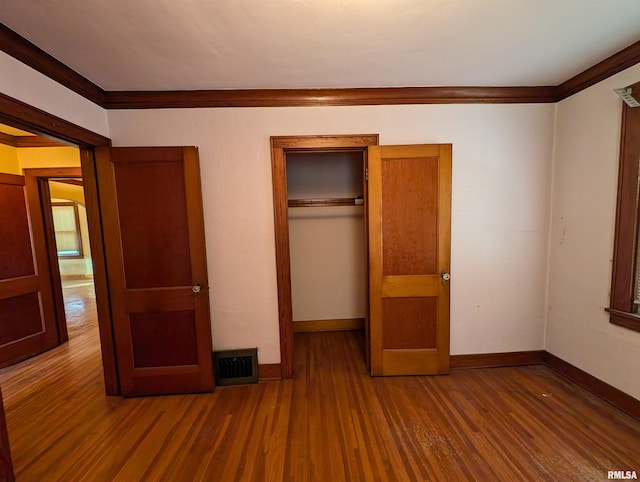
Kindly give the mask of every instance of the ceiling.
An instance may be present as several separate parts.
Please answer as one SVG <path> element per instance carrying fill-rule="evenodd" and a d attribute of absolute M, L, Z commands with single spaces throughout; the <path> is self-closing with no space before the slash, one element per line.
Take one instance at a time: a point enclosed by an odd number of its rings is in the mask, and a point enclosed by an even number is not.
<path fill-rule="evenodd" d="M 161 90 L 447 86 L 529 86 L 556 85 L 640 39 L 640 1 L 636 0 L 108 0 L 22 0 L 0 2 L 0 21 L 105 90 Z"/>

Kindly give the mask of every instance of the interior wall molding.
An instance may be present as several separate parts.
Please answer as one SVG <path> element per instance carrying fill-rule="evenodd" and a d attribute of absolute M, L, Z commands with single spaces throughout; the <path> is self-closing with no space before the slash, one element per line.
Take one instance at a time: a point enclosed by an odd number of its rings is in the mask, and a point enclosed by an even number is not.
<path fill-rule="evenodd" d="M 544 353 L 544 364 L 566 378 L 611 404 L 640 420 L 640 400 L 633 397 L 610 385 L 593 376 L 573 365 L 546 351 Z"/>
<path fill-rule="evenodd" d="M 0 48 L 7 54 L 73 91 L 98 105 L 104 107 L 105 91 L 91 81 L 79 74 L 51 55 L 4 25 L 0 22 Z"/>
<path fill-rule="evenodd" d="M 297 107 L 426 104 L 495 103 L 545 103 L 554 102 L 557 97 L 557 87 L 461 87 L 413 87 L 367 88 L 305 89 L 259 89 L 237 90 L 163 91 L 110 91 L 106 93 L 105 108 L 110 109 L 131 109 L 221 107 Z"/>
<path fill-rule="evenodd" d="M 106 109 L 202 108 L 209 107 L 274 107 L 384 105 L 415 104 L 503 103 L 553 103 L 564 99 L 619 72 L 640 62 L 640 40 L 594 65 L 557 86 L 531 86 L 483 87 L 478 86 L 440 87 L 355 88 L 317 89 L 260 89 L 226 90 L 160 91 L 106 91 L 101 88 L 6 26 L 0 23 L 0 49 L 16 59 L 98 105 Z"/>
<path fill-rule="evenodd" d="M 15 136 L 0 132 L 0 144 L 2 144 L 17 148 L 34 147 L 64 147 L 67 145 L 54 140 L 39 136 Z"/>
<path fill-rule="evenodd" d="M 544 350 L 531 351 L 461 355 L 451 355 L 450 360 L 451 369 L 468 369 L 538 365 L 545 365 L 577 385 L 640 420 L 640 401 L 631 396 L 593 376 L 564 360 Z"/>
<path fill-rule="evenodd" d="M 260 381 L 275 380 L 282 380 L 281 371 L 281 366 L 280 362 L 275 364 L 258 364 L 258 377 Z"/>
<path fill-rule="evenodd" d="M 525 351 L 497 353 L 474 354 L 464 355 L 450 355 L 450 368 L 455 369 L 505 367 L 516 366 L 534 365 L 544 363 L 544 350 L 538 350 L 536 351 Z"/>
<path fill-rule="evenodd" d="M 575 94 L 630 67 L 640 63 L 640 40 L 589 68 L 564 82 L 558 86 L 558 101 L 562 100 Z"/>
<path fill-rule="evenodd" d="M 110 139 L 85 128 L 53 115 L 6 95 L 0 93 L 0 122 L 22 130 L 61 140 L 80 147 L 110 146 Z"/>

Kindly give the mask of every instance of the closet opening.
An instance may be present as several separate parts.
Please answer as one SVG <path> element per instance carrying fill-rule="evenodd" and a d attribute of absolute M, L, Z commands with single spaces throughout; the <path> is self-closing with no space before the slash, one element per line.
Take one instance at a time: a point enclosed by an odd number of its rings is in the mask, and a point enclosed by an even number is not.
<path fill-rule="evenodd" d="M 369 355 L 368 340 L 368 295 L 367 198 L 366 191 L 367 147 L 378 143 L 378 135 L 354 136 L 271 137 L 278 285 L 282 378 L 293 377 L 294 333 L 310 333 L 324 331 L 354 331 L 359 333 L 355 338 L 363 361 L 368 366 Z"/>
<path fill-rule="evenodd" d="M 363 151 L 352 151 L 287 153 L 287 183 L 289 239 L 292 305 L 292 326 L 294 334 L 336 331 L 356 331 L 356 336 L 352 338 L 361 353 L 361 360 L 365 360 L 365 321 L 367 314 L 367 295 L 368 277 L 365 227 L 364 178 L 365 168 Z M 294 350 L 302 349 L 294 343 Z"/>

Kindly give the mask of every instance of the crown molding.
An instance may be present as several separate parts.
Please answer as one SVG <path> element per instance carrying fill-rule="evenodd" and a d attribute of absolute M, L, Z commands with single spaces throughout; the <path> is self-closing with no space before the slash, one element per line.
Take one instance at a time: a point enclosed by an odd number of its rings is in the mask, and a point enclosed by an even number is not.
<path fill-rule="evenodd" d="M 0 49 L 9 55 L 62 85 L 100 106 L 104 108 L 105 91 L 52 56 L 6 26 L 0 22 Z"/>
<path fill-rule="evenodd" d="M 105 109 L 199 108 L 206 107 L 272 107 L 425 104 L 492 103 L 554 103 L 566 98 L 640 62 L 640 41 L 625 48 L 557 86 L 532 86 L 482 87 L 478 86 L 430 87 L 303 89 L 208 90 L 178 91 L 105 91 L 52 56 L 4 25 L 0 23 L 0 49 L 4 52 Z"/>
<path fill-rule="evenodd" d="M 387 88 L 293 89 L 215 90 L 181 91 L 111 91 L 107 92 L 105 106 L 109 109 L 191 108 L 196 107 L 275 107 L 308 106 L 344 106 L 367 105 L 478 103 L 535 103 L 554 102 L 557 97 L 556 87 L 462 87 L 411 87 Z"/>
<path fill-rule="evenodd" d="M 640 63 L 640 40 L 589 68 L 564 82 L 558 86 L 558 100 L 562 100 L 618 73 L 634 65 Z"/>

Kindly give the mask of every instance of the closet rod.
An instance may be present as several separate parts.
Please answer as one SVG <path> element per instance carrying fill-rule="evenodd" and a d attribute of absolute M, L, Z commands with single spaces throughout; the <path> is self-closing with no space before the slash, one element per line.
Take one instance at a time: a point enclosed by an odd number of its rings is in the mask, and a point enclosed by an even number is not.
<path fill-rule="evenodd" d="M 339 206 L 360 206 L 364 204 L 364 201 L 362 197 L 358 197 L 354 198 L 340 198 L 318 199 L 290 199 L 288 202 L 288 207 L 316 207 Z"/>

